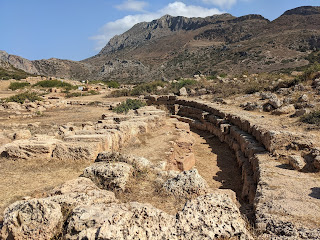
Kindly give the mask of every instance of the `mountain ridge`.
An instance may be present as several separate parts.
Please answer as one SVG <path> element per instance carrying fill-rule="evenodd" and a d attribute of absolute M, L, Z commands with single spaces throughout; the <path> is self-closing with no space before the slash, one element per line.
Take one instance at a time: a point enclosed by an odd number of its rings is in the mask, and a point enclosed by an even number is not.
<path fill-rule="evenodd" d="M 271 21 L 258 14 L 249 14 L 238 18 L 228 14 L 215 15 L 204 18 L 173 17 L 169 15 L 165 15 L 158 19 L 148 22 L 138 23 L 123 34 L 114 36 L 98 54 L 78 62 L 67 60 L 55 59 L 28 61 L 30 60 L 17 60 L 17 56 L 12 58 L 15 65 L 22 67 L 29 71 L 37 69 L 38 74 L 77 79 L 91 79 L 114 80 L 129 82 L 138 81 L 149 81 L 164 78 L 190 77 L 195 72 L 199 71 L 208 75 L 218 72 L 232 73 L 272 71 L 303 66 L 309 63 L 306 58 L 311 51 L 320 50 L 320 7 L 305 6 L 288 10 L 275 20 Z M 25 63 L 26 67 L 20 65 Z"/>

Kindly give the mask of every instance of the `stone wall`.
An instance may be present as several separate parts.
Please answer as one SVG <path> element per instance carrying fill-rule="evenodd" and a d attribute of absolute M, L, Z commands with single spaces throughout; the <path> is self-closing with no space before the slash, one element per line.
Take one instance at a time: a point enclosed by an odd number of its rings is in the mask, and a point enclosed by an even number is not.
<path fill-rule="evenodd" d="M 281 132 L 262 126 L 251 120 L 243 117 L 241 113 L 235 114 L 225 111 L 216 104 L 200 101 L 178 99 L 174 96 L 146 96 L 148 105 L 165 105 L 171 112 L 176 117 L 181 121 L 188 123 L 193 128 L 209 132 L 219 138 L 221 142 L 226 142 L 235 153 L 237 162 L 242 172 L 243 189 L 242 190 L 242 198 L 254 205 L 257 230 L 264 236 L 268 238 L 271 236 L 283 239 L 294 239 L 307 237 L 309 239 L 316 239 L 320 236 L 319 225 L 319 217 L 314 216 L 313 211 L 319 211 L 320 207 L 317 197 L 311 198 L 306 191 L 300 190 L 306 188 L 310 181 L 306 181 L 300 185 L 301 179 L 306 177 L 304 173 L 289 169 L 281 168 L 281 163 L 278 159 L 288 157 L 290 147 L 295 148 L 301 146 L 300 156 L 306 155 L 316 152 L 312 144 L 301 144 L 301 138 L 294 134 L 287 132 Z M 319 184 L 318 179 L 310 188 Z M 317 224 L 309 224 L 311 219 Z M 309 163 L 314 163 L 312 159 Z M 305 204 L 306 200 L 309 204 Z M 297 155 L 297 148 L 295 152 Z"/>

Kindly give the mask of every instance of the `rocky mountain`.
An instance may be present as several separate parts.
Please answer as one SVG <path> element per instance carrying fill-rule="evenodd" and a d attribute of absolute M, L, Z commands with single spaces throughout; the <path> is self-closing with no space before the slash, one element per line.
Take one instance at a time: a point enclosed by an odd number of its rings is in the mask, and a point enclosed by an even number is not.
<path fill-rule="evenodd" d="M 39 72 L 37 68 L 33 65 L 32 61 L 29 60 L 15 55 L 11 55 L 4 51 L 1 51 L 0 49 L 0 67 L 6 69 L 10 68 L 12 66 L 16 68 L 32 74 L 39 74 Z"/>
<path fill-rule="evenodd" d="M 211 76 L 217 72 L 223 73 L 260 72 L 269 72 L 308 65 L 307 57 L 311 52 L 320 50 L 320 7 L 307 6 L 289 10 L 272 22 L 262 16 L 253 14 L 240 17 L 235 17 L 229 14 L 216 15 L 204 18 L 173 17 L 166 15 L 156 20 L 137 24 L 125 33 L 113 37 L 109 42 L 97 55 L 79 62 L 55 59 L 31 61 L 9 57 L 11 64 L 26 71 L 38 73 L 45 75 L 81 79 L 101 79 L 131 82 L 150 81 L 163 78 L 171 79 L 179 77 L 190 77 L 197 71 Z"/>

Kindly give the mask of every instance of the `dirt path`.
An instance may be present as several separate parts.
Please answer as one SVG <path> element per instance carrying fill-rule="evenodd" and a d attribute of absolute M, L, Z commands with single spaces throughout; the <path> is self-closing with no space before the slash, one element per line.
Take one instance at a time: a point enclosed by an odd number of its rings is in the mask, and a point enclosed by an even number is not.
<path fill-rule="evenodd" d="M 235 156 L 225 143 L 221 143 L 218 139 L 214 137 L 209 133 L 193 130 L 192 135 L 194 137 L 195 143 L 193 150 L 196 158 L 196 167 L 200 174 L 208 183 L 212 189 L 230 189 L 236 192 L 238 198 L 241 194 L 242 187 L 241 180 L 241 173 L 236 162 Z M 149 134 L 141 137 L 141 144 L 128 147 L 121 150 L 122 153 L 145 157 L 146 158 L 153 162 L 165 161 L 167 157 L 165 153 L 169 151 L 171 146 L 169 142 L 175 139 L 176 135 L 176 130 L 174 126 L 175 119 L 167 119 L 166 123 L 164 126 Z M 147 202 L 160 209 L 172 214 L 176 213 L 181 207 L 182 209 L 184 203 L 175 201 L 174 199 L 167 196 L 160 196 L 156 194 L 148 182 L 152 182 L 152 176 L 149 180 L 145 179 L 136 183 L 131 193 L 126 195 L 125 201 L 136 201 Z M 152 186 L 157 188 L 158 186 Z"/>
<path fill-rule="evenodd" d="M 236 158 L 234 154 L 227 145 L 226 143 L 221 143 L 218 138 L 214 137 L 210 133 L 196 130 L 193 129 L 193 133 L 192 134 L 195 140 L 194 152 L 196 159 L 196 167 L 199 172 L 201 176 L 205 178 L 211 188 L 230 189 L 237 193 L 237 197 L 241 196 L 242 187 L 241 180 L 241 171 L 237 165 Z"/>

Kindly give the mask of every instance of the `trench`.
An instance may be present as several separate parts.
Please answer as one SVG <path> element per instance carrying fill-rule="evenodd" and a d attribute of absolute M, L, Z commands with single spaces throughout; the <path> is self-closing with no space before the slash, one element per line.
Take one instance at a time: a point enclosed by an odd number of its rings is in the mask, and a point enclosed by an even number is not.
<path fill-rule="evenodd" d="M 195 166 L 199 173 L 208 183 L 211 189 L 229 189 L 235 192 L 237 199 L 240 204 L 240 211 L 249 221 L 252 225 L 254 222 L 254 211 L 253 206 L 247 199 L 242 197 L 243 182 L 242 179 L 242 172 L 238 165 L 234 151 L 225 143 L 220 141 L 217 137 L 206 131 L 199 130 L 191 126 L 192 135 L 196 140 L 193 150 L 196 160 Z"/>

